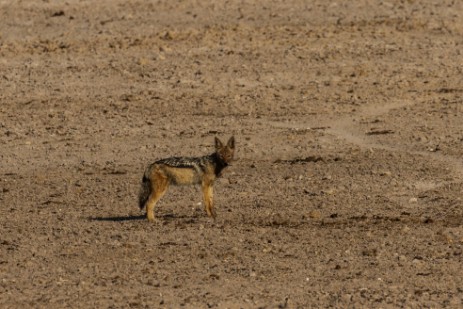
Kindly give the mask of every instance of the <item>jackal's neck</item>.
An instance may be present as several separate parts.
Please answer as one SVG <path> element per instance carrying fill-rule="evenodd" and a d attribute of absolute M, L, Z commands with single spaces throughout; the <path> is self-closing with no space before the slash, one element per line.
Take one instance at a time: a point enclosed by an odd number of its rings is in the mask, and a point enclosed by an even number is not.
<path fill-rule="evenodd" d="M 228 163 L 223 160 L 217 153 L 214 153 L 210 155 L 210 157 L 214 165 L 214 172 L 216 176 L 219 176 L 223 170 L 224 169 L 228 166 Z"/>

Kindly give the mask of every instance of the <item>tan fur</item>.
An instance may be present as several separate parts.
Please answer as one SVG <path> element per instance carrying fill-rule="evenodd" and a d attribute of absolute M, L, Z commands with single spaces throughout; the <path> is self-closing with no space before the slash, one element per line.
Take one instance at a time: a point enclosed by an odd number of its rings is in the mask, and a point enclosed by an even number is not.
<path fill-rule="evenodd" d="M 216 215 L 213 202 L 213 185 L 216 178 L 219 177 L 223 169 L 233 160 L 235 145 L 234 137 L 231 137 L 226 146 L 216 137 L 215 144 L 216 151 L 212 154 L 208 156 L 193 158 L 187 158 L 183 157 L 177 158 L 169 158 L 157 161 L 149 166 L 145 173 L 143 186 L 140 195 L 140 208 L 146 206 L 147 219 L 150 221 L 155 221 L 154 213 L 154 209 L 157 202 L 161 199 L 168 189 L 169 185 L 187 185 L 200 184 L 203 196 L 206 214 L 215 219 Z"/>

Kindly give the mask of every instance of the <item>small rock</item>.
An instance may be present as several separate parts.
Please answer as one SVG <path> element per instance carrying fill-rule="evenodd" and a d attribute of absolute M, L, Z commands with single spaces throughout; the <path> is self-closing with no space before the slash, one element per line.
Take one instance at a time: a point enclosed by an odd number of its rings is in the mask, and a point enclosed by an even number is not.
<path fill-rule="evenodd" d="M 320 211 L 318 210 L 313 210 L 309 212 L 308 216 L 313 219 L 320 219 L 322 215 Z"/>
<path fill-rule="evenodd" d="M 405 225 L 402 229 L 403 234 L 404 233 L 407 233 L 411 230 L 410 227 L 406 226 Z"/>

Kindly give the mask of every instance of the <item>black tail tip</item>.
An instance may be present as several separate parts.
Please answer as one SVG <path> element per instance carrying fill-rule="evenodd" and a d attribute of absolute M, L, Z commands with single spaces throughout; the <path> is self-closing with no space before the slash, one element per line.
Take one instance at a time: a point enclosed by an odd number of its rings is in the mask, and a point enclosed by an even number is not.
<path fill-rule="evenodd" d="M 148 199 L 147 195 L 143 194 L 140 194 L 139 199 L 139 206 L 140 210 L 143 210 L 145 207 L 145 205 Z"/>
<path fill-rule="evenodd" d="M 141 190 L 140 188 L 139 197 L 139 207 L 142 211 L 145 207 L 145 205 L 149 197 L 150 193 L 149 183 L 149 179 L 147 177 L 143 176 Z"/>

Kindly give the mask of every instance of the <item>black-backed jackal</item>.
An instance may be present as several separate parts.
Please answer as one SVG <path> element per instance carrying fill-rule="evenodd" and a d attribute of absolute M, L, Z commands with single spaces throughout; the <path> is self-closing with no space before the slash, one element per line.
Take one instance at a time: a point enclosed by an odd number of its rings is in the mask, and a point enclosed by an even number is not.
<path fill-rule="evenodd" d="M 147 219 L 154 222 L 154 207 L 167 190 L 169 185 L 188 185 L 201 184 L 205 207 L 206 214 L 215 219 L 216 215 L 213 203 L 213 184 L 216 178 L 220 176 L 223 169 L 227 167 L 233 159 L 235 147 L 235 140 L 232 135 L 225 146 L 216 136 L 215 141 L 215 152 L 209 155 L 198 157 L 172 157 L 159 160 L 149 165 L 145 171 L 142 181 L 142 186 L 139 196 L 139 205 L 141 210 L 146 206 Z"/>

